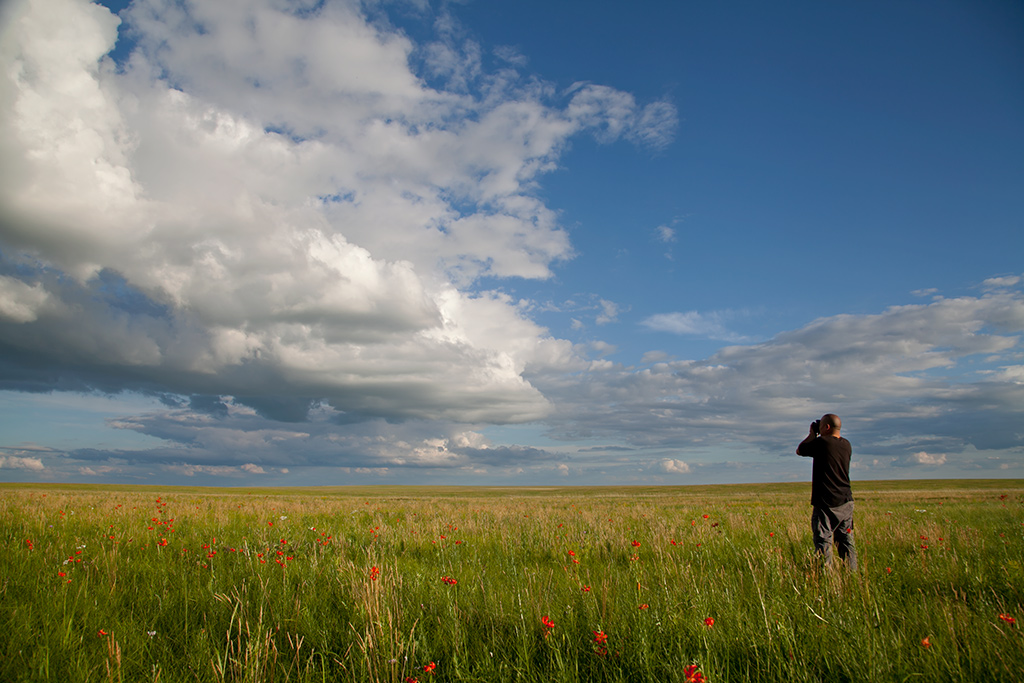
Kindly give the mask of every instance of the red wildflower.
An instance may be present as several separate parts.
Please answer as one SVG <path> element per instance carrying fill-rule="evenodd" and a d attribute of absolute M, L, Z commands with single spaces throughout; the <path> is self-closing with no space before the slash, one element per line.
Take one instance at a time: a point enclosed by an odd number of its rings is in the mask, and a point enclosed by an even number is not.
<path fill-rule="evenodd" d="M 715 620 L 713 617 L 709 617 L 705 618 L 704 623 L 706 627 L 710 628 L 714 626 Z"/>
<path fill-rule="evenodd" d="M 576 556 L 576 553 L 571 549 L 567 551 L 569 556 L 574 557 Z"/>
<path fill-rule="evenodd" d="M 425 673 L 434 674 L 436 668 L 436 664 L 433 660 L 426 665 L 424 665 L 423 669 Z"/>
<path fill-rule="evenodd" d="M 649 604 L 646 603 L 642 603 L 644 604 L 639 605 L 638 609 L 643 610 L 645 610 L 649 608 Z"/>
<path fill-rule="evenodd" d="M 929 640 L 929 636 L 927 636 L 921 641 L 921 645 L 926 649 L 930 648 L 931 644 Z"/>
<path fill-rule="evenodd" d="M 585 592 L 589 592 L 591 591 L 591 587 L 588 585 L 586 585 L 582 587 L 582 591 Z"/>
<path fill-rule="evenodd" d="M 543 626 L 549 629 L 553 629 L 555 627 L 555 623 L 546 615 L 541 617 L 541 621 Z"/>
<path fill-rule="evenodd" d="M 407 677 L 404 679 L 404 683 L 418 683 L 418 679 L 417 679 L 413 677 Z"/>
<path fill-rule="evenodd" d="M 708 514 L 704 514 L 703 517 L 705 519 L 709 519 L 709 515 Z"/>
<path fill-rule="evenodd" d="M 1008 614 L 1002 613 L 998 615 L 999 619 L 1000 619 L 1009 625 L 1015 625 L 1016 619 Z"/>
<path fill-rule="evenodd" d="M 101 629 L 99 629 L 97 635 L 99 637 L 104 637 L 108 635 L 108 634 L 105 630 Z"/>
<path fill-rule="evenodd" d="M 640 547 L 641 545 L 641 543 L 639 541 L 635 540 L 632 541 L 632 546 L 635 547 Z"/>
<path fill-rule="evenodd" d="M 380 573 L 380 569 L 376 566 L 372 566 L 370 572 L 370 577 L 371 581 L 375 581 L 378 577 Z"/>
<path fill-rule="evenodd" d="M 594 631 L 594 642 L 599 645 L 603 645 L 607 642 L 608 636 L 603 631 L 599 630 L 600 631 Z"/>
<path fill-rule="evenodd" d="M 684 674 L 686 683 L 706 683 L 706 678 L 703 673 L 698 670 L 700 668 L 695 664 L 684 667 Z"/>

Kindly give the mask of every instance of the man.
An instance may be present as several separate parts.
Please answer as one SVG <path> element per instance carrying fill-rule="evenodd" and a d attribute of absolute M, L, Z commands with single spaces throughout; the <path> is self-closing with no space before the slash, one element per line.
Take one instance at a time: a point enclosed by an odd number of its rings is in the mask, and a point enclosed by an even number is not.
<path fill-rule="evenodd" d="M 809 433 L 796 449 L 797 455 L 813 458 L 812 489 L 812 529 L 816 551 L 823 556 L 826 564 L 831 564 L 833 542 L 837 545 L 839 557 L 847 562 L 851 570 L 857 571 L 857 560 L 853 534 L 853 513 L 854 505 L 849 476 L 849 471 L 852 449 L 850 442 L 841 436 L 841 419 L 833 414 L 826 414 L 818 421 L 811 424 Z"/>

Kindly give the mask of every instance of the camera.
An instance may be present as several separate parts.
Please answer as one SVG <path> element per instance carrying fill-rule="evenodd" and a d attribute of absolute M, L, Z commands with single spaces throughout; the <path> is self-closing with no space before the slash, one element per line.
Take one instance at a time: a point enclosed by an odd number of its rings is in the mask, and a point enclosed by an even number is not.
<path fill-rule="evenodd" d="M 816 434 L 820 434 L 820 420 L 816 420 L 811 424 L 811 428 L 814 433 Z"/>

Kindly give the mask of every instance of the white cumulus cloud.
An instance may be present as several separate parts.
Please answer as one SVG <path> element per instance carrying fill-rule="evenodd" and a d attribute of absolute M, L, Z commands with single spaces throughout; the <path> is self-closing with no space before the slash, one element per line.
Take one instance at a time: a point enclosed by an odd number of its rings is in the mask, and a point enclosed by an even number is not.
<path fill-rule="evenodd" d="M 429 67 L 460 84 L 439 90 L 413 69 L 415 45 L 405 34 L 368 15 L 379 8 L 346 0 L 318 3 L 236 0 L 212 3 L 135 1 L 119 17 L 85 0 L 21 0 L 7 9 L 0 57 L 5 67 L 0 83 L 0 322 L 0 341 L 17 354 L 53 353 L 42 383 L 59 376 L 65 388 L 101 386 L 110 391 L 145 387 L 180 395 L 229 395 L 268 414 L 297 419 L 321 399 L 351 416 L 505 422 L 536 420 L 551 411 L 547 399 L 522 376 L 527 365 L 568 362 L 572 345 L 554 340 L 509 298 L 478 288 L 481 277 L 549 279 L 554 264 L 574 256 L 566 232 L 535 191 L 538 177 L 553 169 L 570 136 L 588 131 L 603 141 L 625 138 L 654 149 L 667 143 L 677 122 L 670 103 L 639 104 L 631 94 L 583 83 L 562 94 L 543 82 L 482 72 L 474 46 L 455 43 L 450 26 L 427 51 Z M 117 65 L 110 59 L 121 21 L 134 42 L 130 56 Z M 507 65 L 522 61 L 506 50 Z"/>
<path fill-rule="evenodd" d="M 674 474 L 682 474 L 689 473 L 691 469 L 690 465 L 684 461 L 677 459 L 663 459 L 660 464 L 661 470 L 667 473 Z"/>

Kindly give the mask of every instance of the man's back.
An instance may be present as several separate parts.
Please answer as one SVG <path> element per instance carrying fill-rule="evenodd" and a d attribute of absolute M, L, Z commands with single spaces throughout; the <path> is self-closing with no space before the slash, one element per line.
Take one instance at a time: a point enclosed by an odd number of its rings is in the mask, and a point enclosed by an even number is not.
<path fill-rule="evenodd" d="M 842 437 L 820 436 L 812 441 L 801 445 L 797 451 L 800 455 L 813 458 L 812 485 L 812 504 L 817 506 L 836 507 L 852 500 L 853 498 L 849 475 L 849 469 L 852 452 L 852 447 L 849 441 Z"/>

